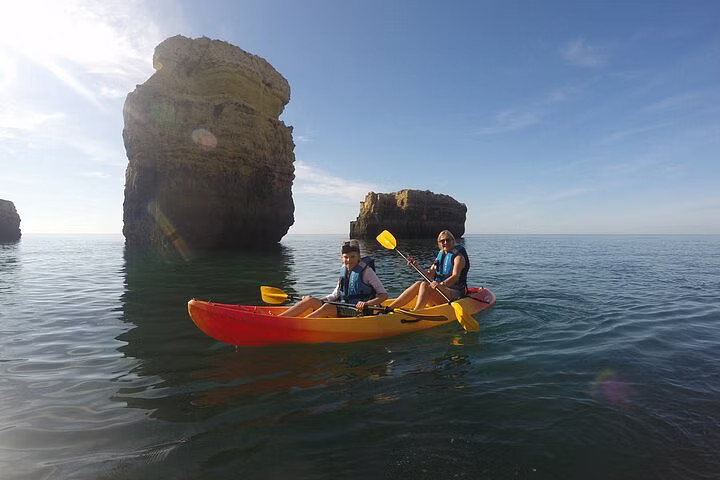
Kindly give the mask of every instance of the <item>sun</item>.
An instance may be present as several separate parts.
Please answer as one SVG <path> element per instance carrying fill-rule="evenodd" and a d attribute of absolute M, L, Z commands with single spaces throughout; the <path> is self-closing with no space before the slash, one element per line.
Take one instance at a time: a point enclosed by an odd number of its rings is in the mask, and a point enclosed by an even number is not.
<path fill-rule="evenodd" d="M 61 2 L 49 0 L 24 0 L 6 5 L 0 20 L 0 64 L 3 68 L 0 78 L 0 86 L 18 80 L 18 64 L 27 61 L 44 69 L 76 93 L 96 103 L 101 99 L 105 92 L 113 91 L 113 84 L 133 85 L 152 74 L 151 56 L 154 47 L 158 42 L 157 30 L 137 9 L 141 6 L 136 2 L 65 0 Z"/>

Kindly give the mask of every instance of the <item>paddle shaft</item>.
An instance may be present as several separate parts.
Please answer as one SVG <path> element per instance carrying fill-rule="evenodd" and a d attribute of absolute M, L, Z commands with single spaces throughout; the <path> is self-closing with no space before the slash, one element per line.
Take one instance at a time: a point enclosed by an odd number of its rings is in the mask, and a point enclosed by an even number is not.
<path fill-rule="evenodd" d="M 325 303 L 333 305 L 346 307 L 358 310 L 356 306 L 356 305 L 339 302 L 333 302 L 329 301 L 321 300 L 324 304 Z M 374 310 L 378 310 L 386 308 L 378 305 L 368 305 L 364 307 L 367 309 Z"/>
<path fill-rule="evenodd" d="M 402 309 L 398 308 L 388 309 L 389 308 L 378 305 L 373 305 L 364 307 L 370 310 L 374 310 L 387 313 L 390 312 L 396 312 L 412 316 L 417 320 L 410 320 L 412 321 L 401 320 L 401 323 L 408 323 L 421 320 L 446 321 L 448 318 L 441 315 L 434 315 L 420 314 Z M 356 306 L 351 304 L 321 300 L 322 303 L 351 308 L 357 310 L 358 310 Z M 287 299 L 291 301 L 298 300 L 297 296 L 291 295 L 287 295 Z"/>
<path fill-rule="evenodd" d="M 357 310 L 356 305 L 346 303 L 329 301 L 323 300 L 319 300 L 323 303 L 331 304 L 332 305 L 345 307 L 352 308 Z M 384 309 L 385 307 L 373 305 L 369 305 L 364 308 L 380 310 L 378 309 Z M 292 295 L 287 295 L 287 299 L 291 301 L 296 301 L 301 299 L 296 296 Z"/>
<path fill-rule="evenodd" d="M 431 280 L 427 277 L 426 273 L 421 270 L 413 263 L 409 262 L 409 261 L 406 256 L 402 254 L 399 250 L 395 249 L 407 263 L 411 265 L 427 282 L 431 282 Z M 436 288 L 435 290 L 441 294 L 446 301 L 447 301 L 450 305 L 451 301 L 444 293 L 441 289 Z"/>
<path fill-rule="evenodd" d="M 282 303 L 287 300 L 293 301 L 298 300 L 297 296 L 285 292 L 278 288 L 266 286 L 261 286 L 260 288 L 263 301 L 267 303 L 274 304 Z M 429 319 L 439 321 L 448 319 L 441 315 L 429 315 L 416 313 L 402 309 L 389 307 L 380 305 L 366 305 L 363 309 L 373 310 L 382 313 L 398 312 L 416 318 Z M 359 311 L 356 304 L 351 304 L 317 299 L 323 304 L 329 304 L 353 309 Z"/>

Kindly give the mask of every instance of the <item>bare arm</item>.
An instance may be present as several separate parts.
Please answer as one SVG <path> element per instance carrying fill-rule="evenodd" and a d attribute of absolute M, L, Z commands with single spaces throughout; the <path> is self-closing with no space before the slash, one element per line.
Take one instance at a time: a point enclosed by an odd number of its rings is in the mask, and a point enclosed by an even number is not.
<path fill-rule="evenodd" d="M 413 265 L 420 270 L 424 272 L 424 277 L 425 275 L 426 280 L 431 281 L 435 278 L 437 266 L 435 262 L 429 267 L 425 270 L 423 270 L 419 267 L 416 259 L 412 256 L 408 256 L 408 263 Z"/>
<path fill-rule="evenodd" d="M 339 281 L 332 293 L 321 300 L 323 300 L 327 302 L 333 302 L 337 301 L 340 297 L 340 283 Z"/>

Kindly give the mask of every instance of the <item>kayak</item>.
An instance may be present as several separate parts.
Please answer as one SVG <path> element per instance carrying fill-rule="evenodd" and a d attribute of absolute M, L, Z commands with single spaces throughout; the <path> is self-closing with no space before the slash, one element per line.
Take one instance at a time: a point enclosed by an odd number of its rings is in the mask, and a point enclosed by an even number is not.
<path fill-rule="evenodd" d="M 403 312 L 397 311 L 375 315 L 344 318 L 324 318 L 282 317 L 278 315 L 289 307 L 283 306 L 248 306 L 216 303 L 193 299 L 188 302 L 188 311 L 191 318 L 198 328 L 211 337 L 221 342 L 242 346 L 263 346 L 276 344 L 313 343 L 348 343 L 393 336 L 426 329 L 457 321 L 455 312 L 451 305 L 445 304 L 426 308 L 413 313 L 436 316 L 431 319 L 425 319 Z M 483 288 L 468 288 L 468 295 L 454 302 L 460 305 L 464 312 L 471 315 L 490 308 L 495 302 L 495 296 L 490 290 Z M 392 298 L 384 303 L 389 304 Z"/>

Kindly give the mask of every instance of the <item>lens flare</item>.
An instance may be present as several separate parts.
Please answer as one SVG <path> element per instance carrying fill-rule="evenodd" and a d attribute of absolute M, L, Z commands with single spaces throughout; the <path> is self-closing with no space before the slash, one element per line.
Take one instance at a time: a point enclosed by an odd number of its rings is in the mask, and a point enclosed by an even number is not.
<path fill-rule="evenodd" d="M 172 245 L 182 258 L 186 261 L 191 258 L 191 253 L 187 244 L 176 229 L 172 223 L 162 211 L 156 201 L 149 202 L 147 207 L 148 211 L 153 218 L 165 237 L 163 243 L 165 247 Z"/>
<path fill-rule="evenodd" d="M 632 386 L 626 381 L 621 378 L 611 369 L 606 369 L 598 373 L 592 385 L 591 393 L 598 401 L 602 401 L 616 406 L 626 408 L 630 406 L 632 397 L 634 393 Z"/>
<path fill-rule="evenodd" d="M 216 137 L 208 130 L 204 128 L 198 128 L 193 131 L 191 135 L 193 142 L 197 144 L 201 149 L 206 150 L 211 150 L 217 147 L 218 142 Z"/>

